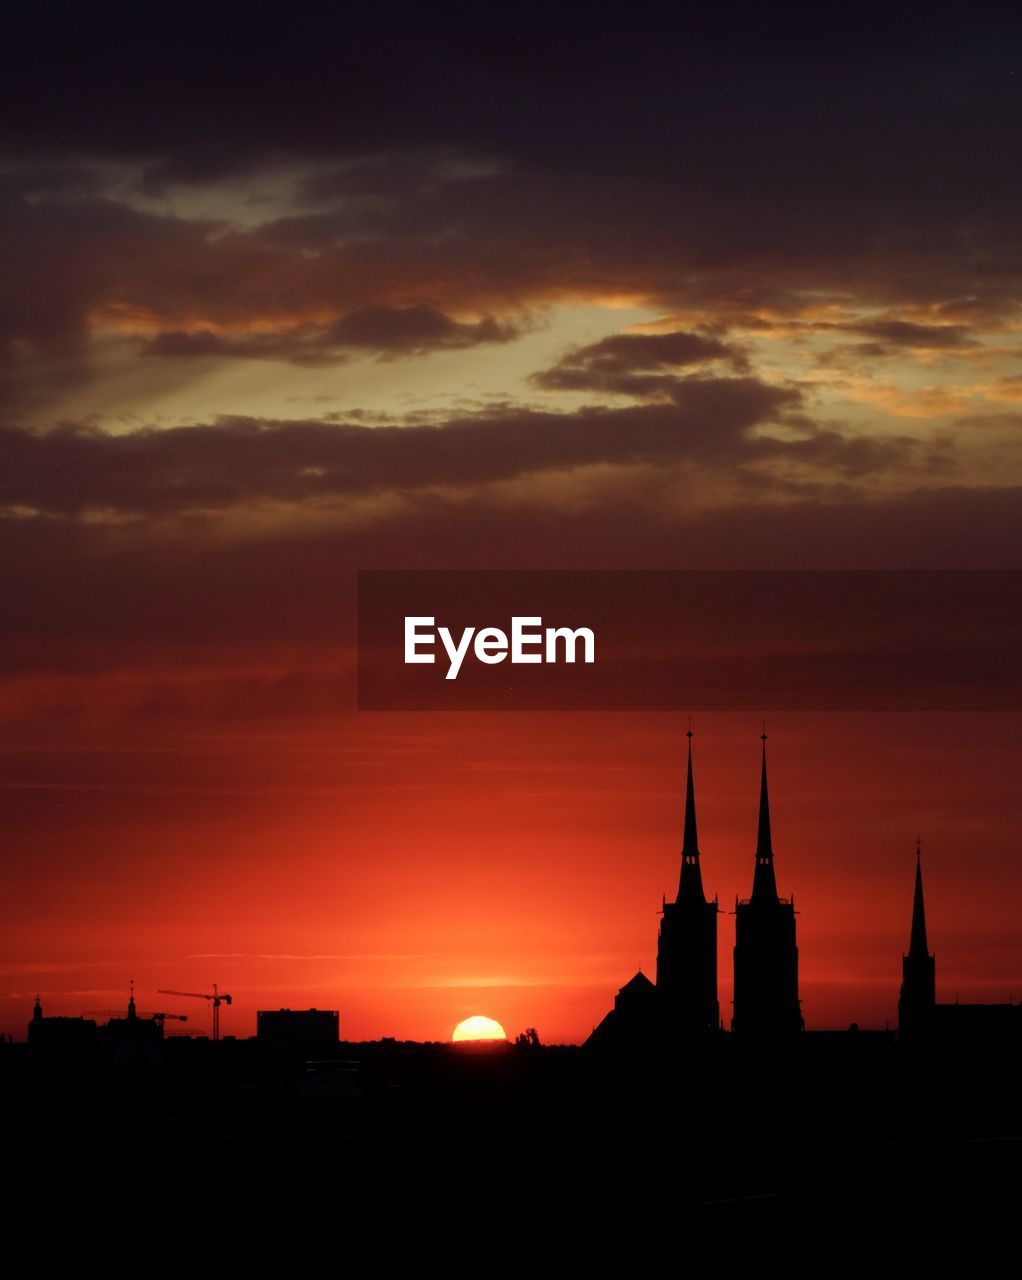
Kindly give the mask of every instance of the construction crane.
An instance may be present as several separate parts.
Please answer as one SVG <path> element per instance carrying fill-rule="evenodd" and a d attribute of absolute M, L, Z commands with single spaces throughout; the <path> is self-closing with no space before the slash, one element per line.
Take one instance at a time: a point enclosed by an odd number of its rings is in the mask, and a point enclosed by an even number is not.
<path fill-rule="evenodd" d="M 214 1042 L 219 1041 L 220 1037 L 220 1004 L 232 1005 L 232 997 L 228 994 L 220 993 L 216 983 L 214 983 L 212 994 L 175 991 L 164 989 L 159 989 L 158 994 L 169 994 L 185 998 L 199 998 L 211 1003 L 212 1007 L 212 1038 Z"/>
<path fill-rule="evenodd" d="M 150 1015 L 153 1020 L 162 1024 L 167 1020 L 172 1020 L 182 1022 L 188 1021 L 189 1016 L 162 1012 L 155 1012 Z"/>

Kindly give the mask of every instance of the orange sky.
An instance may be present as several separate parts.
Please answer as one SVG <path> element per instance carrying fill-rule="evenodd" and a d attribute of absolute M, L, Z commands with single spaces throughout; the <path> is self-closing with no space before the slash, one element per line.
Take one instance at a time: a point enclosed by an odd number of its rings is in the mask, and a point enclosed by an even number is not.
<path fill-rule="evenodd" d="M 37 988 L 49 1013 L 117 1007 L 134 976 L 141 1006 L 190 1013 L 193 1031 L 206 1024 L 203 1009 L 153 994 L 160 986 L 202 991 L 215 981 L 235 996 L 224 1031 L 251 1034 L 256 1008 L 312 1005 L 339 1009 L 344 1037 L 448 1038 L 455 1022 L 476 1011 L 496 1018 L 512 1033 L 534 1024 L 545 1041 L 578 1041 L 609 1008 L 615 991 L 639 966 L 653 973 L 659 896 L 677 888 L 684 737 L 677 717 L 642 715 L 352 715 L 283 725 L 204 725 L 131 735 L 125 726 L 89 730 L 88 741 L 3 743 L 8 772 L 16 760 L 21 785 L 6 792 L 8 920 L 2 959 L 2 1029 L 21 1035 Z M 941 999 L 1001 999 L 1022 994 L 1014 906 L 1020 887 L 1012 835 L 1019 817 L 1016 715 L 791 715 L 771 728 L 770 771 L 779 888 L 797 899 L 803 1005 L 809 1026 L 881 1025 L 894 1018 L 901 952 L 907 940 L 915 834 L 923 834 L 930 931 Z M 750 888 L 757 799 L 758 727 L 746 717 L 718 716 L 696 729 L 696 777 L 705 884 L 726 910 Z M 721 1008 L 728 1009 L 733 920 L 720 915 Z"/>
<path fill-rule="evenodd" d="M 834 25 L 828 11 L 676 9 L 655 24 L 466 12 L 453 31 L 427 13 L 397 21 L 320 5 L 293 22 L 254 6 L 205 6 L 199 24 L 92 6 L 19 6 L 0 95 L 0 1028 L 21 1035 L 36 991 L 53 1014 L 118 1006 L 134 977 L 143 1007 L 166 1005 L 156 987 L 232 991 L 225 1029 L 248 1034 L 259 1006 L 336 1006 L 345 1036 L 441 1037 L 475 1011 L 553 1041 L 583 1038 L 639 964 L 653 972 L 659 895 L 677 882 L 684 721 L 680 714 L 358 714 L 352 653 L 356 572 L 363 569 L 1019 569 L 1022 565 L 1022 221 L 1017 17 L 918 22 L 916 15 Z M 770 714 L 778 883 L 798 904 L 804 1009 L 809 1027 L 891 1020 L 909 921 L 914 835 L 921 833 L 941 997 L 1022 997 L 1017 714 L 970 713 L 975 686 L 1013 677 L 1016 631 L 981 601 L 968 659 L 937 634 L 918 665 L 954 688 L 956 714 Z M 705 883 L 726 905 L 750 889 L 758 764 L 757 618 L 747 618 L 724 669 L 741 673 L 749 715 L 697 716 L 697 767 Z M 896 690 L 918 655 L 899 620 L 885 617 L 877 672 Z M 816 657 L 859 708 L 840 644 L 807 656 L 795 644 L 792 664 L 803 677 Z M 731 917 L 721 915 L 721 1008 L 729 1008 Z M 673 636 L 720 651 L 683 617 Z"/>

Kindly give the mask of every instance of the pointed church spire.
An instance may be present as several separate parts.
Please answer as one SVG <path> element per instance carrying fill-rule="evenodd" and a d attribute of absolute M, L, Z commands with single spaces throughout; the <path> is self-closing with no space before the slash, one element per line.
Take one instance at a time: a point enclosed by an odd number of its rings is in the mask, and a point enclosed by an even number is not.
<path fill-rule="evenodd" d="M 912 920 L 909 952 L 910 956 L 924 957 L 928 955 L 925 915 L 921 869 L 921 841 L 917 836 L 916 849 L 916 868 Z"/>
<path fill-rule="evenodd" d="M 921 842 L 917 836 L 916 849 L 916 866 L 911 931 L 909 949 L 902 962 L 903 977 L 899 999 L 899 1038 L 906 1040 L 918 1039 L 925 1040 L 932 1032 L 932 1012 L 936 1004 L 935 979 L 935 959 L 928 952 L 921 868 Z"/>
<path fill-rule="evenodd" d="M 701 877 L 698 844 L 692 756 L 692 741 L 693 733 L 690 727 L 687 733 L 688 745 L 687 774 L 681 873 L 678 900 L 694 898 L 701 902 L 706 902 Z"/>
<path fill-rule="evenodd" d="M 693 736 L 692 729 L 687 732 L 688 746 L 686 800 L 684 823 L 683 856 L 688 855 L 699 857 L 693 774 L 692 751 L 691 741 Z"/>
<path fill-rule="evenodd" d="M 778 897 L 774 870 L 769 807 L 766 759 L 766 747 L 767 735 L 764 728 L 761 738 L 763 744 L 762 755 L 760 804 L 756 858 L 752 899 L 757 901 L 762 900 L 777 901 Z"/>
<path fill-rule="evenodd" d="M 773 855 L 769 809 L 768 789 L 765 747 L 767 736 L 765 731 L 761 734 L 762 748 L 761 783 L 757 849 L 757 856 L 772 859 Z"/>

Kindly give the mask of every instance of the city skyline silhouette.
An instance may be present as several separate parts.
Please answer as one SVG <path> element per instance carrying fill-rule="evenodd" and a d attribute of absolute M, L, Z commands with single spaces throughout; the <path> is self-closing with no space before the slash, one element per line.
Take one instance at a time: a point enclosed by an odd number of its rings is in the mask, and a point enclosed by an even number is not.
<path fill-rule="evenodd" d="M 1022 10 L 1005 5 L 654 5 L 604 11 L 476 5 L 43 3 L 0 11 L 0 1105 L 8 1181 L 0 1211 L 7 1252 L 50 1267 L 304 1272 L 328 1266 L 354 1278 L 605 1273 L 630 1278 L 829 1265 L 985 1271 L 1010 1263 L 1020 1145 L 1022 650 L 1022 167 Z M 514 618 L 591 632 L 594 662 L 516 662 Z M 401 660 L 408 617 L 473 641 L 459 671 Z"/>
<path fill-rule="evenodd" d="M 786 1039 L 807 1029 L 799 991 L 794 895 L 781 897 L 777 890 L 767 768 L 767 731 L 763 726 L 757 825 L 750 896 L 744 899 L 735 894 L 733 939 L 734 995 L 729 1016 L 721 1012 L 718 989 L 718 935 L 719 895 L 710 900 L 705 893 L 699 840 L 693 760 L 693 732 L 690 718 L 687 741 L 678 891 L 674 901 L 662 900 L 654 982 L 646 979 L 641 969 L 619 990 L 615 1008 L 624 1000 L 631 1022 L 649 1016 L 657 1023 L 657 1032 L 642 1031 L 640 1041 L 661 1036 L 688 1042 L 733 1031 L 749 1039 Z M 973 1032 L 987 1019 L 1000 1017 L 1008 1031 L 1015 1024 L 1005 1010 L 1022 1009 L 1010 999 L 990 1004 L 955 1001 L 938 1004 L 934 957 L 928 950 L 922 875 L 921 835 L 916 837 L 910 941 L 903 958 L 898 1000 L 897 1032 L 901 1041 L 924 1041 L 941 1033 L 951 1035 L 953 1016 L 946 1011 L 957 1007 L 959 1024 L 970 1018 Z M 78 1015 L 43 1016 L 40 993 L 36 992 L 28 1034 L 63 1036 L 75 1031 L 75 1022 L 96 1028 L 91 1011 Z M 188 1022 L 188 1015 L 176 1013 L 137 1014 L 133 978 L 125 1017 L 110 1011 L 108 1028 L 149 1023 L 156 1038 L 163 1039 L 165 1021 Z M 233 998 L 213 983 L 211 993 L 160 988 L 155 995 L 206 1001 L 211 1013 L 211 1039 L 220 1039 L 220 1005 L 232 1006 Z M 600 1045 L 616 1034 L 614 1013 L 595 1028 L 586 1043 Z M 183 1027 L 177 1035 L 206 1037 L 210 1032 Z M 264 1010 L 257 1017 L 268 1020 L 278 1015 Z M 442 1042 L 450 1037 L 440 1034 L 425 1039 Z M 855 1017 L 849 1025 L 869 1025 Z"/>
<path fill-rule="evenodd" d="M 314 1221 L 343 1228 L 342 1254 L 355 1267 L 415 1271 L 457 1225 L 465 1248 L 487 1250 L 502 1233 L 525 1229 L 578 1259 L 617 1257 L 650 1267 L 676 1256 L 677 1235 L 714 1222 L 737 1260 L 774 1256 L 773 1229 L 800 1222 L 804 1244 L 821 1248 L 866 1210 L 889 1246 L 927 1258 L 967 1244 L 990 1211 L 1008 1212 L 1022 1124 L 1015 1083 L 1022 1052 L 1022 1004 L 939 1002 L 939 943 L 928 928 L 920 846 L 902 895 L 904 945 L 897 1029 L 803 1030 L 792 963 L 791 900 L 778 895 L 773 824 L 764 735 L 757 825 L 747 866 L 757 917 L 736 920 L 735 969 L 752 967 L 753 978 L 736 986 L 735 1030 L 724 1030 L 715 999 L 717 902 L 706 898 L 689 729 L 677 899 L 662 904 L 656 984 L 639 972 L 618 990 L 613 1008 L 583 1046 L 548 1044 L 531 1025 L 500 1043 L 355 1039 L 344 1033 L 344 1007 L 260 1009 L 255 1037 L 167 1036 L 166 1023 L 184 1014 L 140 1010 L 133 982 L 124 1014 L 51 1016 L 37 997 L 25 1043 L 0 1040 L 0 1095 L 23 1101 L 8 1116 L 7 1150 L 24 1176 L 0 1213 L 4 1225 L 41 1224 L 55 1193 L 63 1222 L 82 1232 L 114 1188 L 123 1196 L 142 1178 L 125 1239 L 159 1230 L 162 1217 L 215 1193 L 233 1221 L 259 1224 L 231 1244 L 243 1256 L 293 1251 L 296 1231 Z M 83 1160 L 111 1169 L 103 1178 L 69 1184 L 64 1172 Z M 925 1209 L 937 1210 L 951 1225 L 936 1235 L 917 1226 Z M 221 1225 L 205 1215 L 195 1237 L 209 1250 Z M 396 1213 L 407 1231 L 380 1253 L 380 1241 Z M 179 997 L 227 1001 L 221 987 Z M 41 1209 L 34 1189 L 45 1178 L 52 1198 Z"/>

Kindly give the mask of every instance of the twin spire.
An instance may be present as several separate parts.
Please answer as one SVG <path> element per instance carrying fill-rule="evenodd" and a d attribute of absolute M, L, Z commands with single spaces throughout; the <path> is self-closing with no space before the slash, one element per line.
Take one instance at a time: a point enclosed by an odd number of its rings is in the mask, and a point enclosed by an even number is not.
<path fill-rule="evenodd" d="M 687 775 L 681 874 L 678 901 L 693 899 L 706 902 L 701 876 L 698 843 L 692 755 L 692 728 L 687 731 L 688 745 Z M 773 859 L 766 763 L 766 734 L 765 729 L 762 735 L 763 746 L 758 834 L 752 900 L 778 902 Z M 921 905 L 921 879 L 917 888 L 918 899 Z"/>

